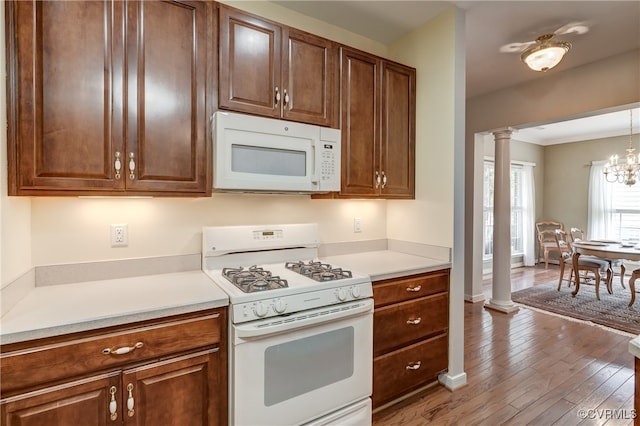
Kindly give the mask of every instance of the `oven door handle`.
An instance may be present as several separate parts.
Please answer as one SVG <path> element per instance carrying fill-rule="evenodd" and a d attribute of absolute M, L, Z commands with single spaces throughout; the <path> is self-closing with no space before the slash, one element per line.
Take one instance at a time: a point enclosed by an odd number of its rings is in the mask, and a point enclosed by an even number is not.
<path fill-rule="evenodd" d="M 363 299 L 357 302 L 332 306 L 300 312 L 289 316 L 275 317 L 260 321 L 256 321 L 243 324 L 238 324 L 234 326 L 236 338 L 252 338 L 265 336 L 312 326 L 354 316 L 373 313 L 373 299 Z"/>

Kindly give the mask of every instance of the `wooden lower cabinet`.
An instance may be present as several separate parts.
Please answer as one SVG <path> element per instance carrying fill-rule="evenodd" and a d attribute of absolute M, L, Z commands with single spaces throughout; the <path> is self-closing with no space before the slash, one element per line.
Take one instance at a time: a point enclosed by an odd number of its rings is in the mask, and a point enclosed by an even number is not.
<path fill-rule="evenodd" d="M 1 424 L 8 426 L 126 425 L 207 426 L 227 424 L 226 345 L 226 311 L 217 309 L 197 316 L 191 314 L 147 323 L 137 326 L 119 327 L 103 334 L 91 333 L 43 340 L 33 345 L 8 345 L 2 348 L 0 373 L 7 373 L 7 381 L 1 382 L 2 392 L 0 402 Z M 38 369 L 27 366 L 43 364 L 50 373 L 41 375 Z M 118 354 L 106 352 L 129 347 L 129 352 Z M 84 354 L 82 358 L 75 360 L 74 353 Z M 100 347 L 96 357 L 90 356 Z"/>
<path fill-rule="evenodd" d="M 438 375 L 448 368 L 448 343 L 449 269 L 395 279 L 373 282 L 375 308 L 374 315 L 373 406 L 376 408 L 399 399 L 412 392 L 436 380 Z"/>

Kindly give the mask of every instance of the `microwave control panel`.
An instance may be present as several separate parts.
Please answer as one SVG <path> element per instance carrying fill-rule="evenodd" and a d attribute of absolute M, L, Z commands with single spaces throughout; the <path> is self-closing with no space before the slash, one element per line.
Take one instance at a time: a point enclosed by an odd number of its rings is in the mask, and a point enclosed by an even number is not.
<path fill-rule="evenodd" d="M 320 184 L 319 185 L 321 191 L 340 191 L 340 174 L 342 171 L 340 167 L 340 159 L 341 155 L 340 144 L 340 130 L 334 129 L 328 129 L 324 128 L 320 143 L 320 148 L 317 152 L 319 155 Z"/>

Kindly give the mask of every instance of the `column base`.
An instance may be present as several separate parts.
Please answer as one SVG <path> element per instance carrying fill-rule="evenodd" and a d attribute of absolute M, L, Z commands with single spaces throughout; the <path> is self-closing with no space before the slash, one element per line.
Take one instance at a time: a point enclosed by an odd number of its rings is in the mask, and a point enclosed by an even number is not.
<path fill-rule="evenodd" d="M 467 302 L 476 303 L 483 302 L 486 300 L 484 294 L 480 293 L 482 294 L 472 295 L 466 295 L 465 293 L 464 300 Z"/>
<path fill-rule="evenodd" d="M 446 388 L 451 391 L 453 391 L 467 384 L 467 376 L 465 372 L 453 376 L 448 373 L 439 374 L 438 378 L 439 382 Z"/>
<path fill-rule="evenodd" d="M 510 313 L 518 311 L 520 308 L 511 301 L 496 301 L 491 298 L 489 302 L 485 303 L 484 307 L 490 309 L 505 313 Z"/>

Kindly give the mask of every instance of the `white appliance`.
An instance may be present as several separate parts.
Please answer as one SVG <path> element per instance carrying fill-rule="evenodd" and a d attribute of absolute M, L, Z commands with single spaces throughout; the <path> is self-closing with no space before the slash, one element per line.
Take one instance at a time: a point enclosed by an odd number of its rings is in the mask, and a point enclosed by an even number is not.
<path fill-rule="evenodd" d="M 372 286 L 370 277 L 317 261 L 317 224 L 290 224 L 286 225 L 203 227 L 202 270 L 230 297 L 229 352 L 229 424 L 242 426 L 312 425 L 316 426 L 371 425 L 373 312 Z"/>
<path fill-rule="evenodd" d="M 277 193 L 320 193 L 340 190 L 340 163 L 341 157 L 340 130 L 312 125 L 221 111 L 217 111 L 213 118 L 213 187 L 214 191 L 268 192 Z"/>

